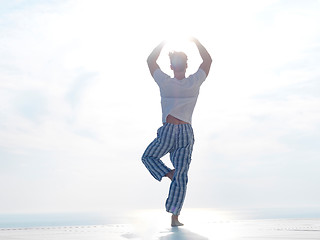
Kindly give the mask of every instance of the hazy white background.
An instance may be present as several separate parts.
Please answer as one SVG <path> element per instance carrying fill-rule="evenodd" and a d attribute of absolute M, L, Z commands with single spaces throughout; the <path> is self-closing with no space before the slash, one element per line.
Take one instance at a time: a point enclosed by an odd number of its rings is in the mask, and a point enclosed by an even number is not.
<path fill-rule="evenodd" d="M 213 58 L 212 71 L 202 87 L 193 119 L 196 140 L 185 207 L 229 209 L 248 208 L 320 208 L 319 174 L 320 162 L 320 1 L 256 1 L 164 0 L 80 1 L 0 0 L 0 213 L 102 211 L 110 209 L 163 208 L 170 181 L 165 178 L 161 184 L 153 179 L 140 161 L 141 155 L 161 125 L 161 112 L 159 90 L 149 73 L 146 62 L 147 56 L 160 41 L 178 36 L 195 36 L 203 43 Z M 187 42 L 182 47 L 189 56 L 189 75 L 198 69 L 200 59 L 194 46 Z M 167 46 L 159 60 L 162 69 L 170 74 Z"/>

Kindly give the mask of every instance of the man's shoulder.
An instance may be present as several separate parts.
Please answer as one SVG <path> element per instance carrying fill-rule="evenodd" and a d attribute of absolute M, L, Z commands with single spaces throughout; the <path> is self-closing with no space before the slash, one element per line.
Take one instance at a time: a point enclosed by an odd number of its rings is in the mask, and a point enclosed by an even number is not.
<path fill-rule="evenodd" d="M 153 77 L 156 82 L 158 82 L 164 80 L 168 78 L 170 78 L 170 76 L 165 73 L 159 68 L 155 70 L 153 74 Z"/>
<path fill-rule="evenodd" d="M 191 78 L 197 81 L 197 80 L 202 81 L 204 81 L 205 80 L 207 76 L 204 70 L 200 68 L 196 71 L 196 72 L 188 77 L 189 78 Z"/>

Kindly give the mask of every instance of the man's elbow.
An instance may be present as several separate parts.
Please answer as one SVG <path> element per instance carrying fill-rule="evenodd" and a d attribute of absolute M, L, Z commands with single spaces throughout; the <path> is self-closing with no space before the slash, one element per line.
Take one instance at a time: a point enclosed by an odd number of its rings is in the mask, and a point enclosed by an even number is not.
<path fill-rule="evenodd" d="M 212 63 L 212 59 L 209 55 L 207 58 L 203 60 L 203 65 L 208 66 L 208 67 L 211 66 Z"/>
<path fill-rule="evenodd" d="M 147 63 L 150 64 L 154 62 L 154 59 L 150 54 L 147 59 Z"/>
<path fill-rule="evenodd" d="M 147 64 L 149 68 L 152 66 L 152 62 L 148 57 L 147 62 Z"/>

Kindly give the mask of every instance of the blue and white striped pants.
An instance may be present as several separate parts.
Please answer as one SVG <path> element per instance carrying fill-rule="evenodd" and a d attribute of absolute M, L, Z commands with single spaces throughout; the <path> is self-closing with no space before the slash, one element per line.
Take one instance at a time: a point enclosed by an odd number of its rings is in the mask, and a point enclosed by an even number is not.
<path fill-rule="evenodd" d="M 146 149 L 142 157 L 142 161 L 153 177 L 159 181 L 169 172 L 172 171 L 159 159 L 168 153 L 170 153 L 170 159 L 175 169 L 175 172 L 170 187 L 168 197 L 166 201 L 166 211 L 172 213 L 175 215 L 179 215 L 182 208 L 186 193 L 187 187 L 189 166 L 190 164 L 194 141 L 194 136 L 192 126 L 189 124 L 181 124 L 177 125 L 166 123 L 157 130 L 157 137 Z"/>

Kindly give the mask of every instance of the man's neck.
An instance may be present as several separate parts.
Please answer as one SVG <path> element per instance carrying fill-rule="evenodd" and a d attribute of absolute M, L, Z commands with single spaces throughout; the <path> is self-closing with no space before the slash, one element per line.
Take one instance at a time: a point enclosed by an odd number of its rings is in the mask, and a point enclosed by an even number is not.
<path fill-rule="evenodd" d="M 176 80 L 181 80 L 185 78 L 185 72 L 174 72 L 174 78 L 178 79 Z"/>

